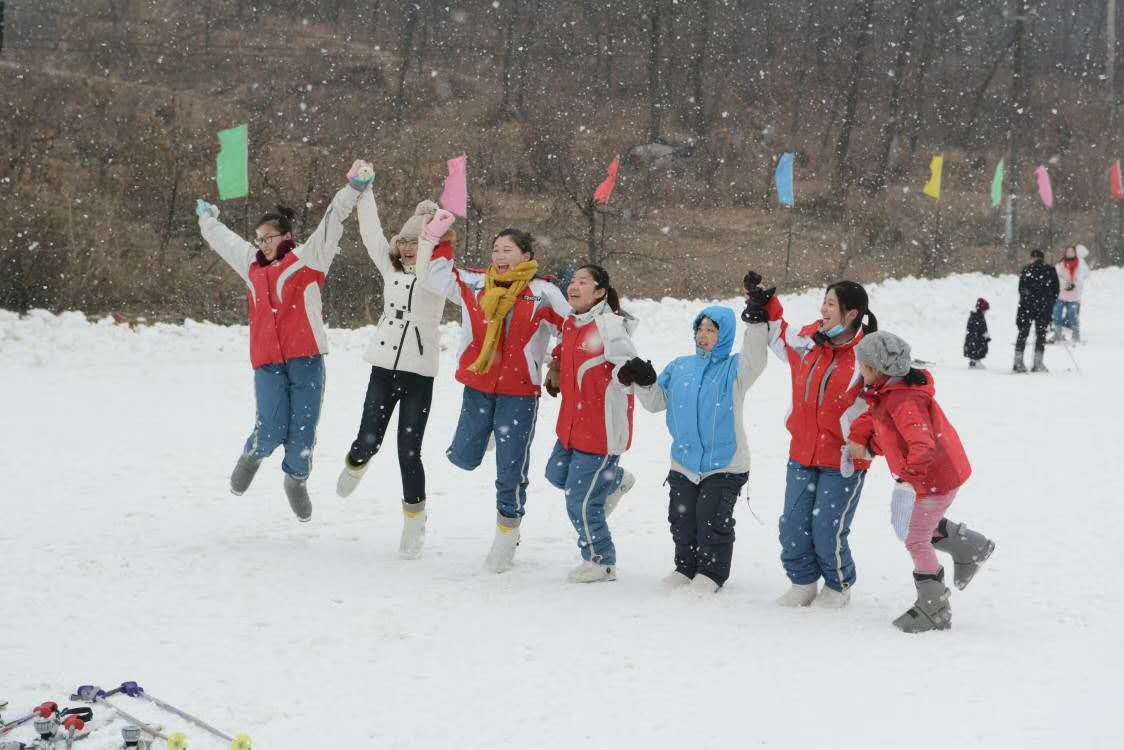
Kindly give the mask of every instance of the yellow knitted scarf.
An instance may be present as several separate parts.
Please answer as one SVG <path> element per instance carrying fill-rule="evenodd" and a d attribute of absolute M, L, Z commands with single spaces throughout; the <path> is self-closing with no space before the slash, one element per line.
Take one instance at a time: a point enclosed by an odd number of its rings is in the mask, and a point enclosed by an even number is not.
<path fill-rule="evenodd" d="M 486 335 L 477 359 L 468 367 L 469 371 L 477 374 L 489 371 L 499 358 L 504 332 L 504 320 L 515 305 L 519 297 L 536 274 L 538 267 L 537 261 L 532 260 L 521 263 L 506 273 L 498 273 L 493 266 L 487 271 L 485 289 L 480 304 L 487 326 Z"/>

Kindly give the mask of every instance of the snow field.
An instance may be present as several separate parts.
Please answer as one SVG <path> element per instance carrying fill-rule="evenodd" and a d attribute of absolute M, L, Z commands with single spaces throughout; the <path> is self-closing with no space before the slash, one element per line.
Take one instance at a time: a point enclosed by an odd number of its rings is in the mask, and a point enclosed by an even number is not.
<path fill-rule="evenodd" d="M 361 487 L 346 501 L 334 496 L 336 474 L 357 428 L 369 367 L 361 357 L 372 329 L 332 330 L 327 389 L 312 476 L 313 522 L 301 526 L 290 513 L 281 488 L 280 451 L 266 463 L 244 497 L 230 496 L 227 479 L 254 417 L 246 328 L 193 323 L 130 328 L 76 314 L 0 314 L 0 536 L 4 614 L 0 619 L 0 698 L 11 701 L 6 720 L 47 699 L 64 700 L 79 683 L 135 681 L 231 733 L 247 730 L 260 748 L 658 748 L 799 747 L 813 742 L 865 750 L 905 742 L 914 747 L 1116 747 L 1109 711 L 1118 703 L 1123 652 L 1115 632 L 1124 610 L 1111 577 L 1120 561 L 1116 538 L 1124 513 L 1108 470 L 1119 458 L 1122 408 L 1115 392 L 1124 349 L 1110 301 L 1124 293 L 1124 269 L 1094 271 L 1084 300 L 1079 374 L 1062 347 L 1047 349 L 1048 375 L 1010 376 L 1016 294 L 1014 277 L 957 276 L 935 281 L 900 279 L 868 288 L 880 326 L 910 340 L 917 358 L 933 361 L 939 399 L 964 441 L 975 472 L 948 515 L 997 539 L 998 551 L 966 592 L 953 591 L 953 631 L 906 637 L 889 625 L 913 600 L 910 559 L 889 526 L 890 477 L 880 461 L 868 478 L 851 536 L 859 576 L 849 607 L 839 612 L 781 609 L 772 602 L 788 585 L 779 563 L 776 522 L 783 503 L 789 377 L 775 356 L 745 401 L 752 458 L 749 505 L 739 502 L 733 577 L 710 601 L 661 591 L 658 582 L 672 567 L 665 486 L 669 441 L 662 417 L 637 409 L 635 446 L 621 461 L 639 480 L 611 520 L 620 563 L 618 582 L 585 586 L 564 583 L 579 557 L 562 496 L 542 479 L 558 404 L 544 397 L 533 449 L 530 496 L 515 570 L 497 577 L 479 571 L 495 525 L 492 453 L 475 473 L 461 472 L 443 458 L 461 405 L 450 350 L 445 349 L 425 444 L 430 517 L 425 557 L 415 562 L 396 558 L 402 516 L 393 424 Z M 657 367 L 692 349 L 689 325 L 703 301 L 627 301 L 641 323 L 635 341 Z M 970 371 L 961 353 L 966 317 L 978 296 L 989 298 L 992 347 L 985 372 Z M 196 749 L 223 745 L 149 705 L 118 697 L 122 708 L 190 735 Z M 816 319 L 822 290 L 782 298 L 790 322 Z M 83 745 L 89 750 L 120 747 L 120 724 L 100 727 Z"/>

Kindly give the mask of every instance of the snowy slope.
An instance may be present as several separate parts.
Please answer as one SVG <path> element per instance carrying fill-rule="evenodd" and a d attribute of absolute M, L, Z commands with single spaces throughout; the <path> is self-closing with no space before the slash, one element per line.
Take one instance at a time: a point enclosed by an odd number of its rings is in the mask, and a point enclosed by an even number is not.
<path fill-rule="evenodd" d="M 906 637 L 888 623 L 913 600 L 909 557 L 888 528 L 890 481 L 883 463 L 873 469 L 851 534 L 860 576 L 849 608 L 839 612 L 781 610 L 772 601 L 787 585 L 777 558 L 776 524 L 783 498 L 788 373 L 775 357 L 746 401 L 754 465 L 750 507 L 740 502 L 733 578 L 720 596 L 708 601 L 661 593 L 656 582 L 672 566 L 665 491 L 668 439 L 661 417 L 638 411 L 637 444 L 622 462 L 641 477 L 612 520 L 621 569 L 617 583 L 582 587 L 562 582 L 578 555 L 561 496 L 540 478 L 558 405 L 544 398 L 532 470 L 533 482 L 515 571 L 498 577 L 478 572 L 493 529 L 492 469 L 461 473 L 443 459 L 461 400 L 446 351 L 426 443 L 431 520 L 425 558 L 411 563 L 396 559 L 400 487 L 391 439 L 356 495 L 344 502 L 333 494 L 336 473 L 357 426 L 368 370 L 361 356 L 370 330 L 333 330 L 328 385 L 313 476 L 314 521 L 298 526 L 282 496 L 279 454 L 270 459 L 245 497 L 230 496 L 226 480 L 254 415 L 245 328 L 192 323 L 131 329 L 74 315 L 0 313 L 0 698 L 12 701 L 7 719 L 42 700 L 63 698 L 79 683 L 131 680 L 230 731 L 249 731 L 259 748 L 626 748 L 835 747 L 1114 748 L 1123 651 L 1117 635 L 1124 611 L 1116 580 L 1124 507 L 1108 470 L 1120 456 L 1119 368 L 1124 356 L 1113 300 L 1124 296 L 1124 270 L 1095 271 L 1087 291 L 1079 374 L 1061 348 L 1049 348 L 1050 376 L 1009 376 L 1016 297 L 1013 277 L 959 276 L 937 281 L 898 280 L 871 289 L 881 326 L 907 337 L 919 358 L 935 361 L 938 395 L 966 443 L 976 473 L 949 514 L 996 537 L 999 551 L 967 592 L 954 592 L 954 631 Z M 688 325 L 702 302 L 630 301 L 641 322 L 637 344 L 658 365 L 691 349 Z M 968 371 L 960 350 L 968 311 L 980 294 L 991 301 L 992 354 L 985 372 Z M 222 747 L 198 731 L 124 697 L 119 705 L 192 735 L 194 748 Z M 784 299 L 790 321 L 817 318 L 819 290 Z M 89 750 L 119 747 L 118 722 L 82 743 Z"/>

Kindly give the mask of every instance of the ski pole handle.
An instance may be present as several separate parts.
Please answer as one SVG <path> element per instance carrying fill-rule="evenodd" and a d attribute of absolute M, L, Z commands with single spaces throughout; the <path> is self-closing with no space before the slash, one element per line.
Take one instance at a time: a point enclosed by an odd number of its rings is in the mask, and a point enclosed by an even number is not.
<path fill-rule="evenodd" d="M 108 696 L 117 692 L 121 692 L 130 697 L 141 697 L 144 693 L 144 689 L 134 681 L 127 681 L 122 683 L 119 687 L 107 694 Z"/>
<path fill-rule="evenodd" d="M 93 712 L 91 708 L 87 707 L 78 707 L 74 708 L 68 708 L 59 712 L 59 718 L 64 720 L 62 725 L 66 725 L 65 720 L 71 717 L 79 718 L 84 722 L 90 721 L 93 717 Z"/>

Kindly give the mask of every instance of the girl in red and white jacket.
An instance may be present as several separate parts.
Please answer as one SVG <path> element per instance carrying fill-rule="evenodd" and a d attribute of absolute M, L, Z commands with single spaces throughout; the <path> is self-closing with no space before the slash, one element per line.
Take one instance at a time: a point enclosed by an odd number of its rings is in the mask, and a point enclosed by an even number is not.
<path fill-rule="evenodd" d="M 895 526 L 913 560 L 917 598 L 914 606 L 894 621 L 895 627 L 910 633 L 947 629 L 952 624 L 948 590 L 944 583 L 944 571 L 936 557 L 936 549 L 951 555 L 954 562 L 954 582 L 961 590 L 968 585 L 981 563 L 989 557 L 996 545 L 982 535 L 943 517 L 972 471 L 958 434 L 935 399 L 934 381 L 930 373 L 913 368 L 908 343 L 891 333 L 880 331 L 869 334 L 856 348 L 865 387 L 862 396 L 870 408 L 851 425 L 848 448 L 853 459 L 868 459 L 873 455 L 884 455 L 891 472 L 899 480 L 899 489 L 895 491 L 895 506 L 910 500 L 906 513 L 899 506 L 892 510 Z"/>
<path fill-rule="evenodd" d="M 771 298 L 767 312 L 769 321 L 779 320 L 779 326 L 770 325 L 771 349 L 788 365 L 791 377 L 791 410 L 785 424 L 791 436 L 783 512 L 779 524 L 782 564 L 792 586 L 777 599 L 779 605 L 839 608 L 847 605 L 857 572 L 849 544 L 850 529 L 861 495 L 868 463 L 846 461 L 845 436 L 862 383 L 853 351 L 865 335 L 878 328 L 864 287 L 852 281 L 839 281 L 827 287 L 820 310 L 821 319 L 798 329 L 783 319 L 779 299 Z M 818 590 L 818 581 L 822 578 L 825 586 Z"/>
<path fill-rule="evenodd" d="M 462 331 L 456 379 L 465 386 L 458 426 L 446 455 L 453 464 L 468 471 L 479 467 L 494 435 L 497 469 L 496 490 L 497 524 L 494 540 L 484 565 L 493 572 L 503 572 L 511 568 L 526 502 L 531 448 L 537 416 L 543 365 L 548 358 L 550 338 L 558 333 L 571 308 L 556 285 L 538 276 L 533 236 L 517 229 L 504 229 L 493 239 L 491 267 L 484 271 L 472 271 L 455 267 L 451 257 L 433 257 L 424 284 L 461 306 Z"/>
<path fill-rule="evenodd" d="M 574 312 L 563 323 L 561 344 L 555 349 L 561 405 L 556 428 L 557 441 L 546 468 L 545 478 L 555 487 L 565 492 L 568 515 L 579 537 L 578 546 L 584 561 L 569 574 L 568 581 L 584 583 L 615 580 L 616 552 L 606 518 L 635 482 L 633 475 L 619 466 L 620 456 L 631 446 L 634 402 L 631 385 L 636 381 L 648 386 L 656 380 L 653 367 L 638 358 L 631 336 L 637 321 L 621 311 L 619 299 L 607 272 L 598 265 L 586 265 L 576 270 L 566 293 Z"/>
<path fill-rule="evenodd" d="M 349 185 L 337 192 L 316 231 L 300 246 L 293 237 L 293 210 L 282 207 L 260 218 L 252 245 L 218 221 L 219 208 L 200 199 L 196 206 L 200 230 L 205 241 L 246 282 L 250 332 L 250 356 L 255 378 L 256 424 L 231 475 L 230 486 L 233 494 L 242 495 L 248 488 L 262 461 L 281 445 L 285 445 L 284 485 L 290 506 L 300 521 L 310 521 L 312 508 L 306 487 L 324 390 L 325 371 L 323 357 L 328 351 L 327 336 L 321 313 L 321 290 L 338 249 L 344 222 L 353 211 L 362 192 L 368 190 L 375 174 L 368 163 L 356 160 L 348 174 Z"/>

